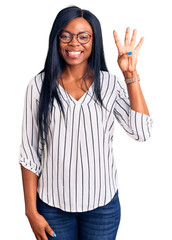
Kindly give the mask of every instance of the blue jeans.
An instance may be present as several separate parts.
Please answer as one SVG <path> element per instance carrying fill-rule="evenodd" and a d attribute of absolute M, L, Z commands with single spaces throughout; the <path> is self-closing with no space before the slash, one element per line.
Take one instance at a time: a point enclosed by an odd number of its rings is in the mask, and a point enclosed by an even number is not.
<path fill-rule="evenodd" d="M 116 240 L 117 231 L 119 226 L 121 215 L 121 207 L 119 199 L 119 194 L 117 189 L 117 192 L 109 203 L 103 206 L 98 207 L 92 210 L 84 212 L 67 212 L 55 207 L 50 206 L 44 202 L 40 198 L 37 192 L 37 209 L 40 214 L 45 218 L 50 226 L 56 234 L 56 237 L 51 237 L 46 231 L 47 238 L 53 240 L 51 239 L 62 240 Z"/>

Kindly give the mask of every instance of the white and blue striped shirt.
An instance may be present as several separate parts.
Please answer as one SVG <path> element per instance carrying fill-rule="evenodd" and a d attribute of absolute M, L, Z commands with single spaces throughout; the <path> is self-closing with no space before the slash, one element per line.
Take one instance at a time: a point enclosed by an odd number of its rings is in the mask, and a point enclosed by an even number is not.
<path fill-rule="evenodd" d="M 69 212 L 82 212 L 94 209 L 100 206 L 107 204 L 114 196 L 118 188 L 118 176 L 113 151 L 113 143 L 114 121 L 116 119 L 130 137 L 137 141 L 143 142 L 150 138 L 153 120 L 150 116 L 135 111 L 130 108 L 130 101 L 126 85 L 115 75 L 106 71 L 100 71 L 100 76 L 101 96 L 104 104 L 107 110 L 100 105 L 93 93 L 94 82 L 78 101 L 75 99 L 57 82 L 64 107 L 66 119 L 65 123 L 60 108 L 55 99 L 52 113 L 49 133 L 48 138 L 48 145 L 46 145 L 40 161 L 40 156 L 37 152 L 38 119 L 37 114 L 42 81 L 43 81 L 44 72 L 37 75 L 30 80 L 26 90 L 23 114 L 22 131 L 22 138 L 20 147 L 19 162 L 24 167 L 34 173 L 38 176 L 38 182 L 37 191 L 41 200 L 50 205 Z"/>

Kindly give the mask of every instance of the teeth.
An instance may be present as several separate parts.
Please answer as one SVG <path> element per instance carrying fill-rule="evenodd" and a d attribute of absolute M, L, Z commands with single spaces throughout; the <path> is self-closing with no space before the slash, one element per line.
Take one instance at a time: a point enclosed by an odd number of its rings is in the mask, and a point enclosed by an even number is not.
<path fill-rule="evenodd" d="M 81 51 L 77 52 L 70 52 L 68 51 L 69 54 L 76 55 L 81 53 Z"/>

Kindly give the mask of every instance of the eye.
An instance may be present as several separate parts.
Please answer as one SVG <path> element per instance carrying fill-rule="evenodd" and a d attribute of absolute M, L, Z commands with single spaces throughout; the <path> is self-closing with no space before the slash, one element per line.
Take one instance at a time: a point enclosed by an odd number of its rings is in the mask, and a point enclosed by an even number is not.
<path fill-rule="evenodd" d="M 60 38 L 65 40 L 66 39 L 70 39 L 71 37 L 71 35 L 70 34 L 65 32 L 62 32 L 58 35 L 60 35 Z"/>
<path fill-rule="evenodd" d="M 62 34 L 60 37 L 63 39 L 67 39 L 71 37 L 68 35 Z"/>
<path fill-rule="evenodd" d="M 81 33 L 83 34 L 79 34 L 78 37 L 82 40 L 89 39 L 89 35 L 85 33 Z"/>
<path fill-rule="evenodd" d="M 87 36 L 80 36 L 80 39 L 87 39 L 89 37 Z"/>

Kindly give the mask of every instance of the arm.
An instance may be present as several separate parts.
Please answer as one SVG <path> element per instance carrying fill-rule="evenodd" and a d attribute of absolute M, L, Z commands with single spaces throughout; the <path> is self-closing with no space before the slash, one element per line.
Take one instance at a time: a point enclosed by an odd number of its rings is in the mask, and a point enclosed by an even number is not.
<path fill-rule="evenodd" d="M 138 141 L 146 141 L 150 136 L 152 127 L 153 119 L 150 117 L 139 82 L 130 83 L 126 86 L 123 82 L 117 81 L 117 86 L 118 92 L 115 103 L 115 107 L 114 112 L 117 119 L 129 135 L 133 138 Z M 118 52 L 118 59 L 117 61 L 122 72 L 125 78 L 129 78 L 137 75 L 136 67 L 137 61 L 138 52 L 143 43 L 144 38 L 142 37 L 139 42 L 137 46 L 134 48 L 135 43 L 136 39 L 137 29 L 134 30 L 132 36 L 130 43 L 129 44 L 130 34 L 130 29 L 129 26 L 126 30 L 124 46 L 122 46 L 117 33 L 114 29 L 113 33 Z M 131 51 L 132 54 L 127 54 Z"/>
<path fill-rule="evenodd" d="M 21 165 L 22 179 L 23 183 L 23 187 L 25 203 L 25 215 L 28 216 L 32 215 L 36 213 L 37 213 L 36 200 L 37 189 L 37 185 L 38 177 L 32 172 L 25 168 Z"/>
<path fill-rule="evenodd" d="M 130 98 L 128 93 L 126 84 L 117 77 L 116 80 L 116 95 L 114 109 L 114 114 L 117 120 L 129 136 L 134 139 L 140 142 L 141 141 L 145 141 L 149 139 L 151 135 L 151 134 L 153 119 L 148 115 L 144 112 L 141 112 L 141 110 L 138 106 L 143 106 L 136 103 L 136 108 L 131 108 Z"/>
<path fill-rule="evenodd" d="M 20 148 L 19 162 L 21 165 L 22 177 L 25 202 L 25 215 L 36 212 L 36 204 L 37 184 L 38 178 L 40 174 L 41 170 L 40 157 L 37 152 L 37 147 L 38 145 L 37 140 L 38 128 L 35 115 L 36 111 L 35 102 L 36 104 L 34 93 L 34 88 L 32 80 L 28 85 L 25 94 L 24 108 L 23 112 L 22 131 L 22 136 Z"/>
<path fill-rule="evenodd" d="M 127 87 L 130 100 L 131 108 L 132 109 L 138 112 L 143 113 L 149 116 L 150 116 L 145 100 L 141 89 L 140 82 L 138 81 L 135 82 L 127 84 Z M 125 78 L 125 79 L 130 78 L 131 78 L 138 75 L 137 71 L 132 71 L 134 72 L 124 72 L 123 74 Z"/>
<path fill-rule="evenodd" d="M 22 134 L 22 141 L 20 147 L 19 163 L 21 164 L 21 168 L 23 184 L 24 195 L 25 201 L 25 214 L 29 221 L 36 238 L 37 239 L 47 239 L 46 232 L 53 237 L 55 233 L 46 220 L 37 210 L 37 187 L 38 179 L 40 176 L 42 168 L 41 163 L 41 157 L 38 153 L 38 128 L 36 119 L 37 119 L 36 115 L 37 111 L 36 106 L 36 100 L 34 88 L 34 81 L 30 81 L 27 88 L 25 95 L 24 109 L 23 113 Z"/>

